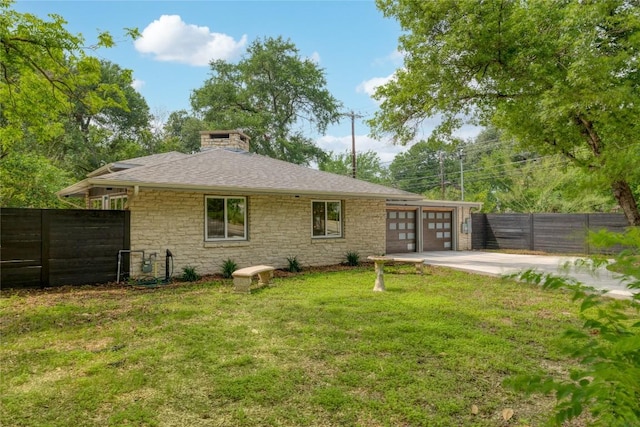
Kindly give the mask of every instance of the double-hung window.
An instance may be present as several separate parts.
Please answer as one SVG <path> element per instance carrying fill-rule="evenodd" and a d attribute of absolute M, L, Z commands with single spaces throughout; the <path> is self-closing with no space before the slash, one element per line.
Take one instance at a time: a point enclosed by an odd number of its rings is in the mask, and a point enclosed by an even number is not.
<path fill-rule="evenodd" d="M 342 236 L 342 206 L 340 201 L 312 201 L 312 237 L 317 238 L 334 238 Z"/>
<path fill-rule="evenodd" d="M 227 197 L 205 196 L 205 217 L 205 240 L 211 241 L 220 240 L 247 240 L 247 205 L 245 197 Z"/>

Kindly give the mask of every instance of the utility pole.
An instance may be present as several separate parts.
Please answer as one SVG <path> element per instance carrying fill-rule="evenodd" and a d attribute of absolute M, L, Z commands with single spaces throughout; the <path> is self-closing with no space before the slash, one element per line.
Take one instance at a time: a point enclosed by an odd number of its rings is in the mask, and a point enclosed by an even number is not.
<path fill-rule="evenodd" d="M 445 184 L 444 165 L 443 152 L 439 150 L 439 161 L 440 171 L 441 191 L 441 199 L 444 200 L 445 198 Z"/>
<path fill-rule="evenodd" d="M 463 161 L 463 157 L 464 157 L 462 148 L 459 152 L 460 168 L 460 179 L 461 197 L 461 201 L 464 201 L 464 182 Z"/>
<path fill-rule="evenodd" d="M 351 113 L 344 113 L 341 115 L 347 116 L 351 118 L 352 141 L 352 177 L 356 179 L 356 159 L 355 136 L 355 119 L 364 117 L 361 115 L 356 115 L 354 111 L 349 112 Z"/>

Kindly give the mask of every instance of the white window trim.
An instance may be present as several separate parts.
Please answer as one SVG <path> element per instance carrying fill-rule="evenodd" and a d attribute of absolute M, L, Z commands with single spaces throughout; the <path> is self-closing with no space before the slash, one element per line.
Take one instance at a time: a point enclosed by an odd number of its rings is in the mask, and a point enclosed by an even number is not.
<path fill-rule="evenodd" d="M 206 195 L 204 203 L 204 240 L 207 242 L 218 242 L 241 241 L 248 241 L 247 225 L 248 209 L 247 198 L 243 196 L 224 196 Z M 244 237 L 228 237 L 227 218 L 227 199 L 243 199 L 245 207 L 244 212 Z M 224 229 L 225 237 L 221 238 L 208 238 L 208 199 L 224 199 Z"/>
<path fill-rule="evenodd" d="M 311 235 L 312 239 L 338 239 L 343 237 L 343 204 L 342 200 L 311 200 Z M 327 235 L 327 229 L 326 225 L 328 220 L 327 219 L 328 211 L 327 207 L 327 203 L 339 203 L 340 220 L 339 221 L 339 235 L 331 234 L 333 235 Z M 325 203 L 325 235 L 314 235 L 313 228 L 314 227 L 313 220 L 314 222 L 313 213 L 313 203 Z"/>
<path fill-rule="evenodd" d="M 112 210 L 111 206 L 112 200 L 117 205 L 120 200 L 123 208 L 117 210 L 126 210 L 128 202 L 128 194 L 115 194 L 111 195 L 109 194 L 105 194 L 100 196 L 90 198 L 90 208 L 95 209 L 93 206 L 95 202 L 99 202 L 101 210 Z"/>

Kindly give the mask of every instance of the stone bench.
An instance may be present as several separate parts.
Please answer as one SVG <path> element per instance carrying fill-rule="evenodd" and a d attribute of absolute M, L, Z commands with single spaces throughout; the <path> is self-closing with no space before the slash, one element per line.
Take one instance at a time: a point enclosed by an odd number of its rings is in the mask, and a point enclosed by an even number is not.
<path fill-rule="evenodd" d="M 395 257 L 391 257 L 391 261 L 394 262 L 407 263 L 411 263 L 415 264 L 416 272 L 418 274 L 423 274 L 424 270 L 424 265 L 425 259 L 423 258 L 409 258 Z"/>
<path fill-rule="evenodd" d="M 262 265 L 243 268 L 235 271 L 232 274 L 234 282 L 234 291 L 240 293 L 250 293 L 250 287 L 252 282 L 252 278 L 257 275 L 259 279 L 259 285 L 268 285 L 275 269 L 274 267 Z"/>
<path fill-rule="evenodd" d="M 423 274 L 424 258 L 419 258 L 380 256 L 369 256 L 368 259 L 374 262 L 374 265 L 376 274 L 376 278 L 373 291 L 385 291 L 384 278 L 384 264 L 387 263 L 394 262 L 413 263 L 415 266 L 417 274 Z"/>

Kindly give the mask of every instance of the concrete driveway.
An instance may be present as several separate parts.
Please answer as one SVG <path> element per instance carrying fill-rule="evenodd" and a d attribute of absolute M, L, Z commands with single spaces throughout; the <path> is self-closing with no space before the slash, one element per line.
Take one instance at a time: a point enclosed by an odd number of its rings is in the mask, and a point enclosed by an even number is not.
<path fill-rule="evenodd" d="M 431 252 L 396 254 L 396 256 L 420 258 L 425 258 L 425 264 L 430 265 L 442 266 L 475 273 L 499 276 L 534 269 L 541 273 L 550 273 L 565 277 L 570 276 L 583 283 L 597 289 L 608 290 L 610 295 L 616 297 L 629 297 L 633 294 L 624 284 L 609 271 L 603 268 L 599 269 L 594 275 L 586 271 L 578 271 L 574 268 L 569 271 L 563 271 L 562 266 L 567 262 L 572 263 L 579 258 L 548 255 L 524 255 L 475 251 L 435 251 Z"/>

